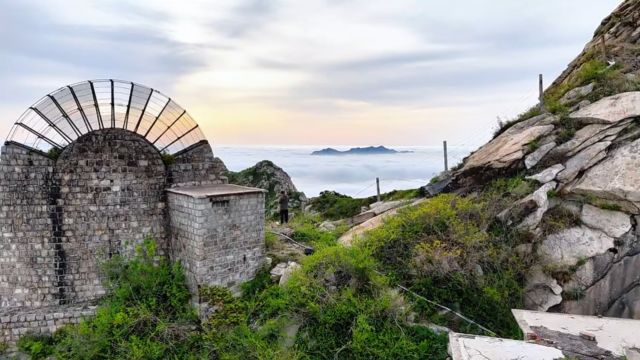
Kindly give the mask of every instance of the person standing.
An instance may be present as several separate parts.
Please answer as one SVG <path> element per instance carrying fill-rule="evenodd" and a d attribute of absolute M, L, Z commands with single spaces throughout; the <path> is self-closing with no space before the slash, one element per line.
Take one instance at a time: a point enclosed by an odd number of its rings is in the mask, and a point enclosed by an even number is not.
<path fill-rule="evenodd" d="M 278 199 L 279 203 L 280 215 L 280 223 L 283 224 L 288 223 L 289 217 L 288 209 L 289 207 L 289 198 L 285 192 L 286 191 L 281 191 Z"/>

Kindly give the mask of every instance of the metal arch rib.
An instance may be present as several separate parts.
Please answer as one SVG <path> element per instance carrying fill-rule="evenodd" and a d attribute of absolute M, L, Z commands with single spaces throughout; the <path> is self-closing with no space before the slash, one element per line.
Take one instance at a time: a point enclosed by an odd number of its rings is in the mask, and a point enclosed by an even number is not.
<path fill-rule="evenodd" d="M 195 126 L 183 134 L 167 145 L 160 150 L 161 153 L 167 148 L 172 145 L 197 128 L 198 128 L 198 125 L 195 125 Z"/>
<path fill-rule="evenodd" d="M 171 98 L 168 98 L 168 100 L 165 104 L 162 109 L 152 123 L 147 131 L 144 135 L 145 139 L 158 120 L 171 101 Z"/>
<path fill-rule="evenodd" d="M 136 125 L 134 132 L 138 133 L 137 132 L 138 129 L 147 107 L 151 97 L 153 96 L 154 91 L 151 87 L 150 90 L 151 90 L 143 108 Z"/>
<path fill-rule="evenodd" d="M 72 139 L 58 127 L 49 119 L 41 112 L 36 108 L 34 107 L 30 107 L 30 109 L 40 116 L 45 122 L 63 137 L 68 143 L 72 143 Z"/>
<path fill-rule="evenodd" d="M 61 106 L 57 100 L 50 94 L 46 96 L 55 104 L 55 105 L 62 115 L 67 121 L 71 127 L 74 132 L 75 132 L 77 137 L 81 135 L 80 131 L 75 124 L 70 118 L 66 112 Z"/>
<path fill-rule="evenodd" d="M 74 99 L 78 109 L 82 117 L 86 127 L 87 131 L 91 131 L 93 130 L 80 103 L 74 90 L 71 86 L 67 86 L 67 87 L 70 91 Z"/>
<path fill-rule="evenodd" d="M 166 128 L 152 143 L 152 145 L 156 145 L 155 144 L 171 127 L 181 119 L 184 114 L 185 116 L 186 110 L 183 110 L 183 112 Z"/>
<path fill-rule="evenodd" d="M 131 87 L 127 105 L 126 110 L 126 112 L 123 127 L 125 129 L 127 129 L 128 121 L 130 110 L 133 93 L 135 85 L 132 81 L 131 83 Z"/>
<path fill-rule="evenodd" d="M 94 102 L 95 109 L 100 129 L 103 129 L 104 127 L 100 110 L 95 91 L 94 85 L 92 81 L 89 81 L 90 86 Z"/>
<path fill-rule="evenodd" d="M 30 127 L 22 123 L 16 123 L 15 125 L 19 126 L 25 129 L 33 134 L 37 137 L 45 141 L 51 145 L 57 148 L 61 149 L 63 147 L 58 144 L 52 140 L 41 134 Z"/>
<path fill-rule="evenodd" d="M 114 83 L 113 79 L 110 79 L 111 91 L 111 127 L 114 128 L 115 128 L 115 110 L 114 91 Z"/>

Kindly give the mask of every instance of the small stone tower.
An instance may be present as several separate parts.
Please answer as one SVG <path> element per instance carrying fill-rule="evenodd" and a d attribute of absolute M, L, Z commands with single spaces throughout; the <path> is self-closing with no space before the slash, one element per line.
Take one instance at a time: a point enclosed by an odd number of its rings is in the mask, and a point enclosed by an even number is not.
<path fill-rule="evenodd" d="M 25 332 L 46 333 L 93 313 L 95 301 L 105 294 L 99 265 L 115 254 L 131 255 L 135 246 L 148 237 L 153 237 L 164 254 L 183 263 L 191 290 L 197 302 L 199 287 L 205 285 L 233 286 L 252 278 L 261 265 L 264 255 L 264 190 L 226 184 L 222 162 L 214 157 L 211 148 L 198 126 L 188 114 L 172 100 L 157 91 L 138 84 L 113 80 L 99 80 L 84 82 L 60 88 L 30 107 L 14 125 L 0 155 L 0 341 L 12 343 Z"/>

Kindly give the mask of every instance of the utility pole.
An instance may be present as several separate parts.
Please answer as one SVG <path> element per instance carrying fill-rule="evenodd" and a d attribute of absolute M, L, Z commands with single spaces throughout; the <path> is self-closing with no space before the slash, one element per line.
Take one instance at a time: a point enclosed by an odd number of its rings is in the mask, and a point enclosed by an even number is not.
<path fill-rule="evenodd" d="M 447 145 L 447 140 L 443 141 L 444 160 L 444 170 L 447 171 L 448 171 L 448 162 Z"/>
<path fill-rule="evenodd" d="M 377 196 L 377 202 L 379 202 L 381 201 L 380 188 L 380 182 L 378 177 L 376 177 Z"/>
<path fill-rule="evenodd" d="M 543 86 L 543 74 L 539 74 L 539 99 L 540 107 L 543 107 L 544 105 Z"/>

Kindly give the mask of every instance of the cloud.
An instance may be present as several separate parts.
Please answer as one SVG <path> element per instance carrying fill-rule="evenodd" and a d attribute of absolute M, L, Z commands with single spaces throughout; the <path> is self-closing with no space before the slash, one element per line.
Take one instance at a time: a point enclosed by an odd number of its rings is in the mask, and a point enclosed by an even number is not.
<path fill-rule="evenodd" d="M 352 143 L 367 144 L 387 136 L 391 141 L 410 144 L 439 142 L 442 137 L 463 139 L 455 125 L 477 129 L 483 142 L 489 135 L 497 115 L 511 117 L 535 103 L 536 76 L 542 72 L 549 83 L 587 42 L 598 23 L 620 0 L 578 0 L 519 2 L 510 0 L 441 2 L 414 1 L 366 1 L 286 0 L 275 2 L 257 0 L 123 1 L 72 0 L 61 2 L 0 0 L 0 40 L 4 45 L 0 57 L 0 116 L 6 119 L 18 118 L 17 103 L 25 107 L 57 87 L 91 78 L 118 78 L 139 82 L 159 89 L 187 108 L 209 134 L 222 142 L 268 142 L 333 143 L 356 136 Z M 368 131 L 362 131 L 363 124 L 372 123 Z"/>

